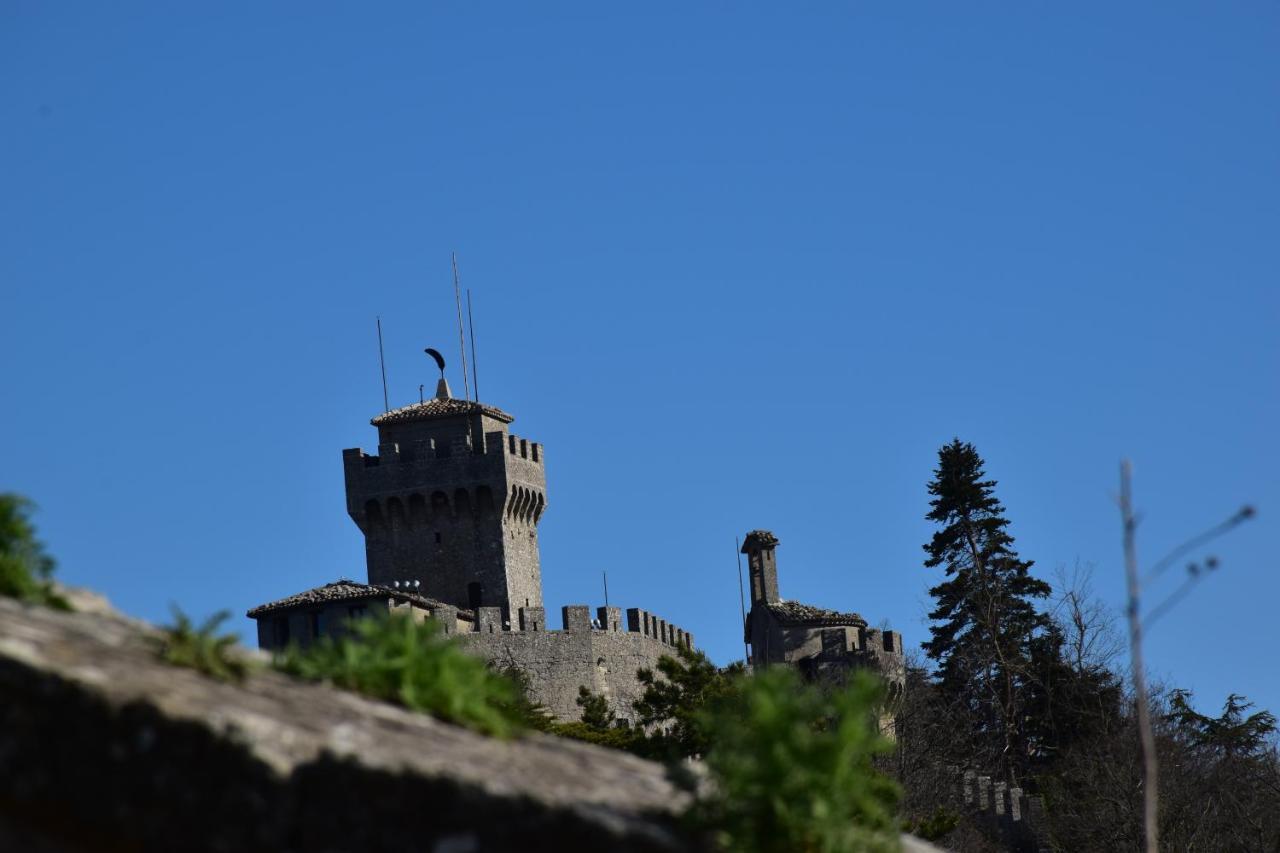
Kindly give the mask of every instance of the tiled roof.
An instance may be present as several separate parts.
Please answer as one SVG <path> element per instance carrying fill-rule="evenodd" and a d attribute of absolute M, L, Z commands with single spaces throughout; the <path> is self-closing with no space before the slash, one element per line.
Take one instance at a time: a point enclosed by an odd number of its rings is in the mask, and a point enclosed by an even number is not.
<path fill-rule="evenodd" d="M 313 588 L 279 600 L 260 605 L 248 611 L 246 615 L 251 619 L 271 613 L 296 607 L 343 601 L 387 597 L 414 604 L 429 610 L 434 610 L 445 605 L 438 601 L 416 593 L 394 588 L 370 585 L 344 579 Z M 459 615 L 467 619 L 474 619 L 472 611 L 459 609 Z"/>
<path fill-rule="evenodd" d="M 857 625 L 866 626 L 866 622 L 859 614 L 838 612 L 791 601 L 783 601 L 769 604 L 769 609 L 781 623 L 795 625 L 827 625 L 838 626 Z"/>
<path fill-rule="evenodd" d="M 510 423 L 514 420 L 513 416 L 495 407 L 463 399 L 449 398 L 432 398 L 426 401 L 389 411 L 373 418 L 370 423 L 376 426 L 468 414 L 478 412 L 506 423 Z"/>

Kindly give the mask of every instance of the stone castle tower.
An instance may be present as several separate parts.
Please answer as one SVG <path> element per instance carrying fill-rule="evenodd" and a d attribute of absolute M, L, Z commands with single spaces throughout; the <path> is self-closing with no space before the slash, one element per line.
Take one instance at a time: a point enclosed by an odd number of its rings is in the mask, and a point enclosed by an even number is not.
<path fill-rule="evenodd" d="M 344 578 L 254 607 L 246 615 L 257 623 L 259 647 L 271 651 L 346 635 L 355 621 L 396 613 L 417 621 L 431 619 L 467 652 L 526 674 L 530 698 L 561 720 L 578 720 L 583 712 L 576 702 L 583 686 L 605 697 L 618 717 L 638 723 L 635 703 L 645 692 L 637 671 L 657 668 L 662 656 L 695 647 L 692 634 L 646 610 L 606 605 L 593 611 L 581 603 L 561 607 L 560 629 L 551 626 L 542 597 L 538 525 L 546 506 L 544 448 L 507 431 L 514 417 L 495 407 L 453 396 L 442 378 L 434 398 L 380 414 L 371 421 L 378 431 L 377 456 L 355 449 L 343 450 L 347 511 L 365 536 L 368 584 Z"/>
<path fill-rule="evenodd" d="M 410 584 L 421 595 L 464 610 L 497 607 L 508 624 L 520 607 L 543 607 L 537 526 L 546 507 L 543 447 L 508 432 L 513 416 L 486 404 L 451 397 L 447 383 L 441 378 L 435 398 L 387 412 L 372 419 L 379 435 L 378 456 L 367 455 L 359 448 L 343 450 L 347 512 L 364 534 L 369 585 L 388 587 Z"/>

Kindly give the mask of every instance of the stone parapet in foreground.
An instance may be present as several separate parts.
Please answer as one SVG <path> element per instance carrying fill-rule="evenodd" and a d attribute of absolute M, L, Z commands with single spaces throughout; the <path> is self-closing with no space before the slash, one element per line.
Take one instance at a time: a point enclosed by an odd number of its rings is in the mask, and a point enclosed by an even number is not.
<path fill-rule="evenodd" d="M 542 735 L 502 742 L 386 704 L 263 670 L 241 685 L 222 683 L 160 661 L 138 624 L 104 615 L 64 614 L 0 598 L 0 849 L 39 851 L 394 851 L 553 850 L 669 851 L 691 849 L 675 821 L 687 798 L 667 781 L 663 767 L 628 755 Z"/>

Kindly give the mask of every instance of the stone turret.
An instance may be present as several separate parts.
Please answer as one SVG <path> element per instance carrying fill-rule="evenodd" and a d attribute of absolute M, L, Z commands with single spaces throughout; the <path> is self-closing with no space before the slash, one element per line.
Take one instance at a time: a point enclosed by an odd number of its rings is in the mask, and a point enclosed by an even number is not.
<path fill-rule="evenodd" d="M 750 559 L 751 609 L 744 627 L 744 639 L 751 645 L 751 664 L 758 667 L 779 664 L 793 665 L 807 676 L 817 678 L 837 677 L 852 667 L 867 667 L 878 671 L 886 680 L 891 698 L 896 698 L 906 682 L 901 635 L 894 631 L 873 629 L 858 613 L 831 610 L 780 598 L 776 553 L 779 538 L 767 530 L 752 530 L 745 538 L 742 551 Z M 886 732 L 892 732 L 892 718 L 887 716 L 882 725 Z"/>
<path fill-rule="evenodd" d="M 418 582 L 414 589 L 424 596 L 466 610 L 497 606 L 508 623 L 521 607 L 543 607 L 537 526 L 547 505 L 543 447 L 508 432 L 513 416 L 495 407 L 451 396 L 448 384 L 442 378 L 434 398 L 383 413 L 370 421 L 379 433 L 378 455 L 369 455 L 357 448 L 343 451 L 348 514 L 364 533 L 369 584 L 381 586 Z"/>

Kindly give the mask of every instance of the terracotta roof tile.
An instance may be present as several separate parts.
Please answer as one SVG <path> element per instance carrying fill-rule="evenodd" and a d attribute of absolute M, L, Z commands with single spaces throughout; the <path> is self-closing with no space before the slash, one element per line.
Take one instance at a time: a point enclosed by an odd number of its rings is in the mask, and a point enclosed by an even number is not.
<path fill-rule="evenodd" d="M 867 626 L 866 622 L 859 614 L 838 612 L 791 601 L 783 601 L 769 604 L 769 609 L 781 623 L 795 625 L 830 625 L 834 626 L 853 625 Z"/>
<path fill-rule="evenodd" d="M 450 398 L 432 398 L 423 402 L 413 404 L 389 411 L 373 418 L 370 423 L 376 426 L 477 413 L 483 414 L 506 423 L 514 422 L 513 416 L 495 407 L 480 403 L 462 399 Z"/>
<path fill-rule="evenodd" d="M 248 611 L 246 615 L 251 619 L 271 613 L 296 607 L 329 603 L 333 602 L 387 597 L 414 604 L 429 610 L 434 610 L 445 605 L 441 602 L 416 593 L 390 587 L 370 585 L 344 579 L 313 588 L 279 600 L 260 605 Z M 470 610 L 459 609 L 458 613 L 462 618 L 475 620 Z"/>

